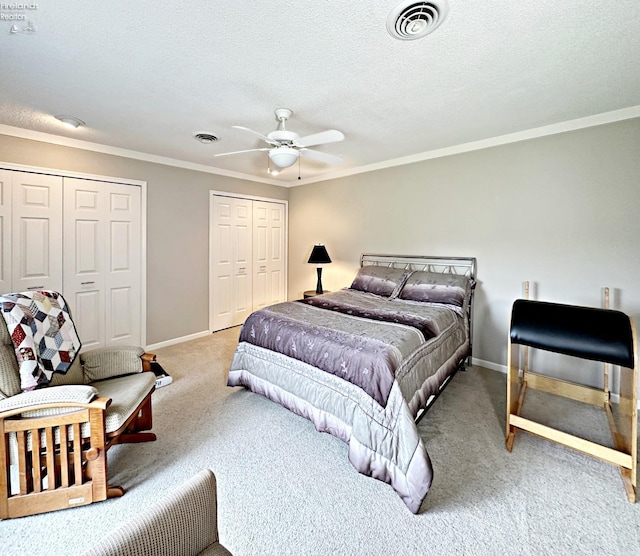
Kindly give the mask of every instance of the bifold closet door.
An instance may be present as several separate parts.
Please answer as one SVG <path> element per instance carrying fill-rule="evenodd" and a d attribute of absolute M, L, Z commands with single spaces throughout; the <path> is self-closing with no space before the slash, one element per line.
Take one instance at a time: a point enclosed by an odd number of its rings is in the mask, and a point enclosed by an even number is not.
<path fill-rule="evenodd" d="M 216 195 L 212 197 L 212 215 L 210 245 L 210 263 L 212 302 L 210 323 L 212 330 L 219 330 L 243 323 L 252 310 L 252 229 L 253 213 L 251 200 Z"/>
<path fill-rule="evenodd" d="M 141 216 L 141 193 L 139 187 L 80 179 L 64 178 L 64 292 L 73 314 L 84 349 L 120 345 L 140 345 L 141 341 Z"/>
<path fill-rule="evenodd" d="M 61 292 L 63 287 L 62 270 L 62 177 L 15 171 L 10 173 L 12 181 L 11 196 L 11 218 L 12 222 L 11 239 L 11 291 L 16 292 L 38 289 L 50 289 Z"/>
<path fill-rule="evenodd" d="M 285 244 L 285 205 L 281 203 L 258 201 L 253 201 L 253 311 L 285 300 L 285 258 L 284 254 Z"/>

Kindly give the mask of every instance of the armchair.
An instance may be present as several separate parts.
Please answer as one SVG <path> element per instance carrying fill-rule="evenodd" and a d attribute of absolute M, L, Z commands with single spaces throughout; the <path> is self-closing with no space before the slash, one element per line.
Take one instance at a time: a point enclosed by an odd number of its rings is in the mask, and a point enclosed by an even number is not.
<path fill-rule="evenodd" d="M 155 375 L 148 371 L 154 356 L 134 347 L 105 348 L 81 353 L 75 359 L 65 374 L 54 373 L 49 385 L 25 392 L 21 390 L 20 375 L 13 344 L 5 320 L 0 316 L 0 519 L 19 517 L 88 504 L 124 494 L 124 488 L 108 485 L 107 450 L 115 444 L 156 440 L 155 434 L 148 432 L 152 427 L 151 395 L 155 388 Z"/>
<path fill-rule="evenodd" d="M 217 487 L 215 474 L 210 469 L 203 469 L 175 491 L 149 509 L 104 538 L 88 551 L 83 556 L 136 556 L 146 554 L 157 556 L 194 556 L 200 554 L 227 556 L 232 555 L 219 541 L 217 518 Z"/>

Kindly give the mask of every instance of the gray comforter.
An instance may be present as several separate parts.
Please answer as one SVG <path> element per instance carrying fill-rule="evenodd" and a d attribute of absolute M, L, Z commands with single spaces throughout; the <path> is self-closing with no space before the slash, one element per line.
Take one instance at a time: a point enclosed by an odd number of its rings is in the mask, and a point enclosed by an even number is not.
<path fill-rule="evenodd" d="M 302 302 L 281 303 L 253 313 L 245 322 L 227 381 L 230 386 L 245 386 L 310 419 L 318 430 L 332 433 L 349 444 L 349 460 L 360 472 L 390 483 L 414 514 L 418 511 L 432 481 L 432 466 L 414 421 L 415 415 L 469 351 L 468 333 L 463 319 L 454 308 L 390 299 L 351 290 L 344 290 Z"/>

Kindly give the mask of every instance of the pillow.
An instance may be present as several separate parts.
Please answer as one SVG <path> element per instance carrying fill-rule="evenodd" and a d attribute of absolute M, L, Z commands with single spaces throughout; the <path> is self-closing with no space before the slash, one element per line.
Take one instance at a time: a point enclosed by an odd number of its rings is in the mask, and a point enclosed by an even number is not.
<path fill-rule="evenodd" d="M 472 287 L 471 281 L 467 276 L 453 274 L 422 271 L 414 271 L 407 279 L 399 295 L 399 299 L 426 302 L 438 303 L 452 305 L 459 307 L 463 307 Z"/>
<path fill-rule="evenodd" d="M 389 297 L 397 294 L 410 272 L 404 269 L 394 268 L 383 266 L 370 265 L 360 268 L 350 287 L 352 289 L 371 293 L 382 296 Z"/>

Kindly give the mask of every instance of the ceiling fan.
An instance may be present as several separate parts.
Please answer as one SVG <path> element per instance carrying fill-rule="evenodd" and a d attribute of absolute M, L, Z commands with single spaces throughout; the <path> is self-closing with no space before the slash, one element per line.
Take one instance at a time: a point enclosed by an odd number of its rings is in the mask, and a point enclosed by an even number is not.
<path fill-rule="evenodd" d="M 295 132 L 286 129 L 286 122 L 292 114 L 291 110 L 284 108 L 279 108 L 274 111 L 279 124 L 277 130 L 270 132 L 266 135 L 242 126 L 232 126 L 233 128 L 247 131 L 259 137 L 269 144 L 270 147 L 258 148 L 217 154 L 213 156 L 224 156 L 257 151 L 268 152 L 269 159 L 277 167 L 283 169 L 292 166 L 301 156 L 328 164 L 339 164 L 343 159 L 338 156 L 310 149 L 307 147 L 328 143 L 342 141 L 344 137 L 343 133 L 332 129 L 301 137 Z"/>

